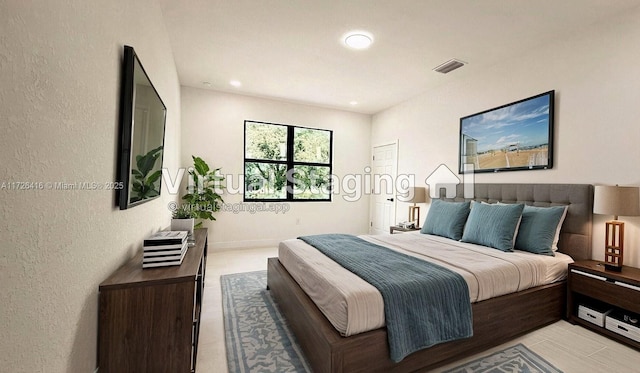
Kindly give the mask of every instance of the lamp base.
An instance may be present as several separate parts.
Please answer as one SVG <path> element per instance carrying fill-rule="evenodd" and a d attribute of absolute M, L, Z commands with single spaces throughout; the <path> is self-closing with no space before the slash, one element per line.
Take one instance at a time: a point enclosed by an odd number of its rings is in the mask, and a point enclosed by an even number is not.
<path fill-rule="evenodd" d="M 623 263 L 624 251 L 623 245 L 624 241 L 624 223 L 617 221 L 611 221 L 605 223 L 606 230 L 605 235 L 605 258 L 604 260 L 606 269 L 612 271 L 621 271 Z"/>
<path fill-rule="evenodd" d="M 619 272 L 622 270 L 622 266 L 618 266 L 605 263 L 604 265 L 605 269 L 605 270 Z"/>
<path fill-rule="evenodd" d="M 414 205 L 409 207 L 409 222 L 414 222 L 415 224 L 415 228 L 418 229 L 420 224 L 420 207 L 415 205 L 415 202 Z"/>

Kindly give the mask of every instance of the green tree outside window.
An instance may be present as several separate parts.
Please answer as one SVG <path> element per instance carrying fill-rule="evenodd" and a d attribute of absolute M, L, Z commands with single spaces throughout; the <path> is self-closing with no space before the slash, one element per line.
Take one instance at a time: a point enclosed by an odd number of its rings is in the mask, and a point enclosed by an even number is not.
<path fill-rule="evenodd" d="M 303 201 L 307 200 L 324 201 L 331 201 L 330 178 L 332 165 L 331 161 L 332 131 L 286 125 L 249 121 L 245 121 L 245 201 Z"/>

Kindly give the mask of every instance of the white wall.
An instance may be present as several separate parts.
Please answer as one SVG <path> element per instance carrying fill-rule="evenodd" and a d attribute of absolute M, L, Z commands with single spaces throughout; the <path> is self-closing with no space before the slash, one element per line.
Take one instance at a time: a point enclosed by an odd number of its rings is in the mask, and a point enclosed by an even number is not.
<path fill-rule="evenodd" d="M 121 64 L 124 43 L 133 46 L 168 109 L 165 166 L 177 168 L 180 160 L 180 95 L 178 79 L 160 7 L 154 0 L 118 0 L 101 2 L 77 0 L 51 2 L 0 1 L 0 121 L 2 128 L 0 139 L 0 182 L 109 182 L 115 180 L 118 143 L 118 122 Z M 92 372 L 96 369 L 99 284 L 141 247 L 141 241 L 148 234 L 169 225 L 170 216 L 165 206 L 175 198 L 164 192 L 161 198 L 125 211 L 116 209 L 114 191 L 29 190 L 23 191 L 0 188 L 0 206 L 2 247 L 0 253 L 0 372 Z"/>
<path fill-rule="evenodd" d="M 593 25 L 572 35 L 561 35 L 549 44 L 479 72 L 456 80 L 456 71 L 449 74 L 451 82 L 373 116 L 372 143 L 400 138 L 399 173 L 416 173 L 416 180 L 423 181 L 439 164 L 445 164 L 456 173 L 458 165 L 459 118 L 550 90 L 556 90 L 555 145 L 555 161 L 553 170 L 508 172 L 476 175 L 476 182 L 557 183 L 575 183 L 640 185 L 640 75 L 640 27 L 640 12 L 636 11 L 604 23 Z M 626 224 L 626 244 L 625 263 L 640 266 L 640 218 L 622 217 Z M 595 215 L 594 226 L 593 258 L 603 260 L 604 221 L 613 217 Z M 403 214 L 407 207 L 399 203 L 398 209 Z"/>
<path fill-rule="evenodd" d="M 334 158 L 333 173 L 340 177 L 347 174 L 361 174 L 369 164 L 371 116 L 278 101 L 192 88 L 182 87 L 182 132 L 183 165 L 192 164 L 191 155 L 200 156 L 212 167 L 222 167 L 222 173 L 230 176 L 227 181 L 229 188 L 242 191 L 241 177 L 243 173 L 244 141 L 244 119 L 333 130 L 334 142 L 333 154 Z M 285 213 L 261 212 L 252 214 L 246 211 L 237 213 L 221 211 L 216 215 L 217 221 L 206 223 L 211 228 L 209 242 L 213 249 L 224 249 L 275 245 L 281 240 L 308 234 L 334 232 L 360 234 L 368 232 L 368 196 L 351 203 L 342 198 L 349 195 L 342 194 L 334 195 L 332 202 L 296 202 L 286 203 L 290 210 Z M 242 203 L 242 193 L 227 193 L 222 196 L 226 203 L 232 205 Z M 186 188 L 186 178 L 182 187 Z"/>

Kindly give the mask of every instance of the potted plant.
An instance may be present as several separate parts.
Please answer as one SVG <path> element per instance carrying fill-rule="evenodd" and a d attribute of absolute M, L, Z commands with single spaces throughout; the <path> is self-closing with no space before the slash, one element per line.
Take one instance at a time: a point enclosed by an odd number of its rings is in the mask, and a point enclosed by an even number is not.
<path fill-rule="evenodd" d="M 196 215 L 189 205 L 181 205 L 173 211 L 172 215 L 171 228 L 172 231 L 189 231 L 188 235 L 192 237 L 195 221 Z"/>
<path fill-rule="evenodd" d="M 196 219 L 209 220 L 216 220 L 213 214 L 220 210 L 221 206 L 224 201 L 218 192 L 220 192 L 224 189 L 223 182 L 226 179 L 218 173 L 221 168 L 211 169 L 207 163 L 200 157 L 192 156 L 194 167 L 189 170 L 190 181 L 187 187 L 187 194 L 182 197 L 183 200 Z M 195 228 L 202 226 L 202 220 L 195 225 Z"/>

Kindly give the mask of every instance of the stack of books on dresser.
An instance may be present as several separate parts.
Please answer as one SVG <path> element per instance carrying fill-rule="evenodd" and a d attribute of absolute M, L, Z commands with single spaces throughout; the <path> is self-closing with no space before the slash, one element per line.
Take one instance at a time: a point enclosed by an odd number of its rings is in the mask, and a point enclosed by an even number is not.
<path fill-rule="evenodd" d="M 143 268 L 159 267 L 180 265 L 181 264 L 188 249 L 187 231 L 159 231 L 144 240 L 143 251 Z"/>

